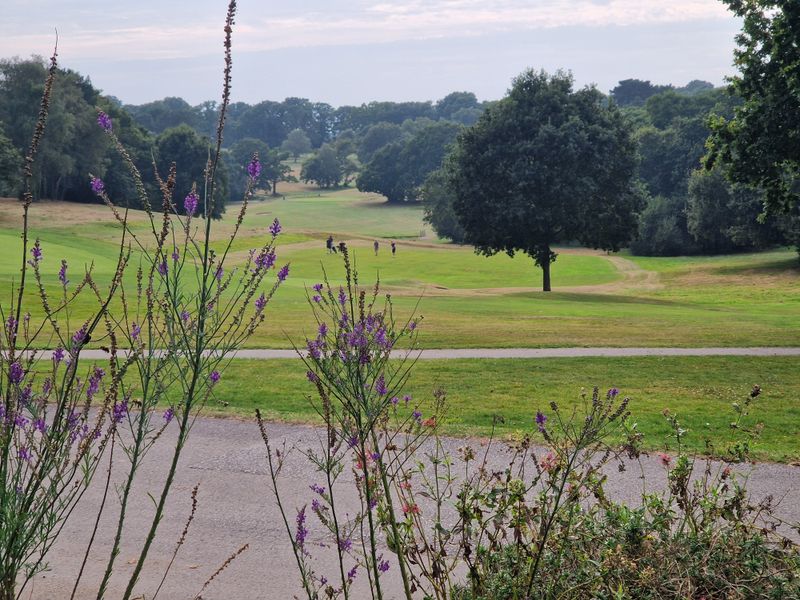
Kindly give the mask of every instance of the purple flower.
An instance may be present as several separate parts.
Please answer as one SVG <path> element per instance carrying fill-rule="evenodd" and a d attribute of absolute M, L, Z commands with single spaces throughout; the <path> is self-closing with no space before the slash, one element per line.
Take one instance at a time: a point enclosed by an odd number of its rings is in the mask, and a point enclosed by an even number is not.
<path fill-rule="evenodd" d="M 547 420 L 547 416 L 538 410 L 535 419 L 537 425 L 540 432 L 543 433 L 545 432 L 545 424 Z"/>
<path fill-rule="evenodd" d="M 412 414 L 412 418 L 419 422 L 420 421 L 422 416 L 422 412 L 420 410 L 416 409 L 415 409 Z"/>
<path fill-rule="evenodd" d="M 354 565 L 353 568 L 348 571 L 347 576 L 348 582 L 352 582 L 355 579 L 357 572 L 358 565 Z"/>
<path fill-rule="evenodd" d="M 114 403 L 113 410 L 112 419 L 114 423 L 120 423 L 125 417 L 128 413 L 128 403 L 127 399 L 123 399 L 123 401 L 118 403 Z"/>
<path fill-rule="evenodd" d="M 289 264 L 285 264 L 280 270 L 277 277 L 280 282 L 281 282 L 285 281 L 288 276 L 289 272 Z"/>
<path fill-rule="evenodd" d="M 390 401 L 392 405 L 396 406 L 399 402 L 399 398 L 397 396 L 393 396 Z"/>
<path fill-rule="evenodd" d="M 325 488 L 316 484 L 312 484 L 314 485 L 309 486 L 311 490 L 320 495 L 323 495 L 325 492 Z"/>
<path fill-rule="evenodd" d="M 105 186 L 103 181 L 99 178 L 93 177 L 90 182 L 91 190 L 97 195 L 102 195 L 105 190 Z"/>
<path fill-rule="evenodd" d="M 322 299 L 320 295 L 313 295 L 311 299 L 312 299 L 312 301 L 316 303 L 320 303 Z"/>
<path fill-rule="evenodd" d="M 166 276 L 168 272 L 168 267 L 167 262 L 168 261 L 164 260 L 157 265 L 157 269 L 159 273 L 163 276 Z"/>
<path fill-rule="evenodd" d="M 317 498 L 313 498 L 312 501 L 311 507 L 313 512 L 318 514 L 322 509 L 323 511 L 323 507 Z"/>
<path fill-rule="evenodd" d="M 374 463 L 380 460 L 381 456 L 379 452 L 374 452 L 370 454 L 370 457 Z"/>
<path fill-rule="evenodd" d="M 309 353 L 309 357 L 318 360 L 322 357 L 320 352 L 319 345 L 316 341 L 312 340 L 307 340 L 307 348 Z"/>
<path fill-rule="evenodd" d="M 19 414 L 17 414 L 14 419 L 14 425 L 19 428 L 24 428 L 28 423 L 28 419 Z"/>
<path fill-rule="evenodd" d="M 607 393 L 608 398 L 612 399 L 616 397 L 619 393 L 619 390 L 615 387 L 610 388 Z"/>
<path fill-rule="evenodd" d="M 65 353 L 64 349 L 60 345 L 54 350 L 52 358 L 55 364 L 57 365 L 64 359 Z"/>
<path fill-rule="evenodd" d="M 199 199 L 197 195 L 193 190 L 185 197 L 183 206 L 185 211 L 188 216 L 193 216 L 197 208 Z"/>
<path fill-rule="evenodd" d="M 353 448 L 355 448 L 358 444 L 358 438 L 354 435 L 352 435 L 348 440 L 348 447 L 352 449 Z"/>
<path fill-rule="evenodd" d="M 385 382 L 383 373 L 378 378 L 376 382 L 375 388 L 379 396 L 385 396 L 388 392 Z"/>
<path fill-rule="evenodd" d="M 12 384 L 19 384 L 23 380 L 24 376 L 24 372 L 23 368 L 19 362 L 16 361 L 10 365 L 9 370 L 9 379 Z"/>
<path fill-rule="evenodd" d="M 352 548 L 352 541 L 349 537 L 344 539 L 339 539 L 338 542 L 339 549 L 344 552 L 349 552 Z"/>
<path fill-rule="evenodd" d="M 215 371 L 212 371 L 209 377 L 210 380 L 212 384 L 216 384 L 220 379 L 221 378 L 221 374 L 217 370 L 213 370 Z"/>
<path fill-rule="evenodd" d="M 67 262 L 64 258 L 61 261 L 61 267 L 58 274 L 58 278 L 62 285 L 62 286 L 66 287 L 69 282 L 67 278 Z"/>
<path fill-rule="evenodd" d="M 281 232 L 282 228 L 278 219 L 276 217 L 273 222 L 269 227 L 269 231 L 272 235 L 274 237 L 276 236 Z"/>
<path fill-rule="evenodd" d="M 173 252 L 171 256 L 174 262 L 178 262 L 180 257 L 178 248 L 174 248 Z"/>
<path fill-rule="evenodd" d="M 379 561 L 378 568 L 379 572 L 384 573 L 385 573 L 389 570 L 390 566 L 388 561 L 387 560 L 383 560 L 382 555 Z"/>
<path fill-rule="evenodd" d="M 12 339 L 16 336 L 15 331 L 17 324 L 16 320 L 13 316 L 9 316 L 6 322 L 6 328 L 7 334 L 9 339 Z"/>
<path fill-rule="evenodd" d="M 21 446 L 18 451 L 18 457 L 19 459 L 24 461 L 29 462 L 31 461 L 31 455 L 27 448 L 25 446 Z"/>
<path fill-rule="evenodd" d="M 43 396 L 48 396 L 50 392 L 52 389 L 52 381 L 49 377 L 44 380 L 42 388 L 42 392 Z"/>
<path fill-rule="evenodd" d="M 168 407 L 170 408 L 166 409 L 162 416 L 165 422 L 165 424 L 169 424 L 173 418 L 174 416 L 174 408 L 172 407 Z"/>
<path fill-rule="evenodd" d="M 141 328 L 136 322 L 132 322 L 131 327 L 131 337 L 134 341 L 138 340 L 141 333 Z"/>
<path fill-rule="evenodd" d="M 340 287 L 338 298 L 339 302 L 343 308 L 345 306 L 347 301 L 347 297 L 343 289 L 343 288 Z"/>
<path fill-rule="evenodd" d="M 189 321 L 191 316 L 189 312 L 188 311 L 184 309 L 181 313 L 181 318 L 184 322 L 188 322 Z"/>
<path fill-rule="evenodd" d="M 216 270 L 215 273 L 215 277 L 217 281 L 221 281 L 223 277 L 224 271 L 223 266 L 219 265 Z"/>
<path fill-rule="evenodd" d="M 105 374 L 104 370 L 98 367 L 95 367 L 94 371 L 89 379 L 86 395 L 87 399 L 91 399 L 95 395 L 99 389 L 100 382 Z"/>
<path fill-rule="evenodd" d="M 247 166 L 247 170 L 248 174 L 251 179 L 256 180 L 259 178 L 261 171 L 261 167 L 258 156 L 259 155 L 255 154 Z"/>
<path fill-rule="evenodd" d="M 323 288 L 323 284 L 322 283 L 318 283 L 313 286 L 313 288 L 314 290 L 319 293 L 321 292 Z"/>
<path fill-rule="evenodd" d="M 321 323 L 318 329 L 318 333 L 319 337 L 324 337 L 326 336 L 328 332 L 328 328 L 326 324 L 327 323 Z"/>
<path fill-rule="evenodd" d="M 102 111 L 100 111 L 97 118 L 97 123 L 103 130 L 107 132 L 111 132 L 112 128 L 112 121 L 109 115 Z"/>
<path fill-rule="evenodd" d="M 295 540 L 297 545 L 303 550 L 308 531 L 305 526 L 306 517 L 305 512 L 305 506 L 300 510 L 298 512 L 296 518 L 296 527 Z"/>
<path fill-rule="evenodd" d="M 310 370 L 308 370 L 306 374 L 307 379 L 312 383 L 316 383 L 319 379 L 317 375 L 314 371 Z"/>
<path fill-rule="evenodd" d="M 86 325 L 85 325 L 80 329 L 76 331 L 72 338 L 72 344 L 73 348 L 75 348 L 83 343 L 87 336 Z"/>
<path fill-rule="evenodd" d="M 266 295 L 263 293 L 256 299 L 255 304 L 256 311 L 260 313 L 261 312 L 263 311 L 267 303 Z"/>
<path fill-rule="evenodd" d="M 403 399 L 406 405 L 412 400 L 412 396 L 410 395 L 405 395 Z"/>
<path fill-rule="evenodd" d="M 36 265 L 42 260 L 42 256 L 43 256 L 39 239 L 36 239 L 35 243 L 30 252 L 32 257 L 29 263 L 32 267 Z"/>
<path fill-rule="evenodd" d="M 277 257 L 274 251 L 270 250 L 270 251 L 261 253 L 256 257 L 255 262 L 256 268 L 261 269 L 268 270 L 274 266 Z"/>
<path fill-rule="evenodd" d="M 415 330 L 417 326 L 417 322 L 416 321 L 412 321 L 409 325 L 410 332 Z"/>
<path fill-rule="evenodd" d="M 34 430 L 38 431 L 42 434 L 45 434 L 47 430 L 47 426 L 43 418 L 38 418 L 33 422 L 33 426 Z"/>

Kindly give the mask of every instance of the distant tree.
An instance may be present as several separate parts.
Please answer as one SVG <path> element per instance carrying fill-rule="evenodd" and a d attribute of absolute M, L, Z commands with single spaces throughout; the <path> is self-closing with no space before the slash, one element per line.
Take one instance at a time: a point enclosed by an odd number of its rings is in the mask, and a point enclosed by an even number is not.
<path fill-rule="evenodd" d="M 688 231 L 687 222 L 686 199 L 682 197 L 667 197 L 657 196 L 649 199 L 644 209 L 641 213 L 638 236 L 630 245 L 631 252 L 636 255 L 655 256 L 676 256 L 697 254 L 699 248 Z"/>
<path fill-rule="evenodd" d="M 364 167 L 357 179 L 357 188 L 364 192 L 374 192 L 384 195 L 389 203 L 399 203 L 405 200 L 406 191 L 403 180 L 404 173 L 402 163 L 404 146 L 403 142 L 394 142 L 383 147 L 374 154 L 371 161 Z"/>
<path fill-rule="evenodd" d="M 11 141 L 3 132 L 2 124 L 0 124 L 0 197 L 15 197 L 19 194 L 21 181 L 20 176 L 23 163 L 22 155 L 14 146 Z"/>
<path fill-rule="evenodd" d="M 654 85 L 649 81 L 645 81 L 637 79 L 627 79 L 620 81 L 615 88 L 611 90 L 610 95 L 619 106 L 642 106 L 649 97 L 669 89 L 673 86 L 664 86 Z"/>
<path fill-rule="evenodd" d="M 455 195 L 448 183 L 447 176 L 443 170 L 437 170 L 430 174 L 425 181 L 421 190 L 424 213 L 424 221 L 432 226 L 440 238 L 445 238 L 459 244 L 464 243 L 466 235 L 464 230 L 459 223 L 458 218 L 453 209 L 453 203 L 455 199 Z"/>
<path fill-rule="evenodd" d="M 478 109 L 479 103 L 474 93 L 470 92 L 452 92 L 440 100 L 435 105 L 436 115 L 441 119 L 446 119 L 451 120 L 454 114 L 460 110 L 467 109 Z"/>
<path fill-rule="evenodd" d="M 386 146 L 377 152 L 363 170 L 357 181 L 358 190 L 369 192 L 375 192 L 385 195 L 389 202 L 399 202 L 416 199 L 419 194 L 419 189 L 429 174 L 440 167 L 447 151 L 461 129 L 459 125 L 446 121 L 437 122 L 432 121 L 430 125 L 421 129 L 412 137 L 406 141 L 396 142 Z"/>
<path fill-rule="evenodd" d="M 467 126 L 473 125 L 480 117 L 484 110 L 480 108 L 462 108 L 453 113 L 448 120 Z"/>
<path fill-rule="evenodd" d="M 269 156 L 270 150 L 267 144 L 260 140 L 253 138 L 244 138 L 233 144 L 224 156 L 228 167 L 230 182 L 230 201 L 241 201 L 247 188 L 249 177 L 247 166 L 255 153 L 258 153 L 262 168 L 260 176 L 254 183 L 254 190 L 270 188 L 266 175 L 264 165 Z"/>
<path fill-rule="evenodd" d="M 322 188 L 329 188 L 338 186 L 342 179 L 342 175 L 340 161 L 336 151 L 330 144 L 324 144 L 314 155 L 302 164 L 300 179 L 307 183 L 313 183 Z"/>
<path fill-rule="evenodd" d="M 311 142 L 307 134 L 301 129 L 293 129 L 287 136 L 280 148 L 291 155 L 296 162 L 299 156 L 310 152 L 312 148 Z"/>
<path fill-rule="evenodd" d="M 800 37 L 800 8 L 796 0 L 723 0 L 736 15 L 743 19 L 743 28 L 737 39 L 738 47 L 735 51 L 735 61 L 740 73 L 731 80 L 730 91 L 745 100 L 732 119 L 718 118 L 712 124 L 713 134 L 707 167 L 719 162 L 733 181 L 763 189 L 766 209 L 770 212 L 791 213 L 800 203 Z"/>
<path fill-rule="evenodd" d="M 503 251 L 513 256 L 517 251 L 527 253 L 543 271 L 543 290 L 551 290 L 550 266 L 556 257 L 553 245 L 576 240 L 591 247 L 617 251 L 635 235 L 642 193 L 635 183 L 636 151 L 629 126 L 615 106 L 608 106 L 600 91 L 588 87 L 574 92 L 572 76 L 561 71 L 552 76 L 543 72 L 527 71 L 515 79 L 508 96 L 486 111 L 477 124 L 461 133 L 448 165 L 449 182 L 455 193 L 453 208 L 466 234 L 466 241 L 474 245 L 477 252 L 488 255 Z"/>
<path fill-rule="evenodd" d="M 165 130 L 156 138 L 157 163 L 161 174 L 165 177 L 173 161 L 176 165 L 177 172 L 174 195 L 174 200 L 177 207 L 182 208 L 182 199 L 192 189 L 192 185 L 196 183 L 201 193 L 204 182 L 204 170 L 208 158 L 210 146 L 210 140 L 201 136 L 187 124 Z M 218 177 L 212 215 L 215 218 L 219 218 L 225 211 L 225 203 L 229 200 L 228 173 L 225 163 L 221 163 L 217 173 Z"/>
<path fill-rule="evenodd" d="M 687 219 L 687 229 L 703 252 L 720 253 L 741 250 L 768 248 L 786 242 L 780 218 L 773 216 L 763 216 L 763 194 L 740 184 L 731 184 L 725 177 L 720 168 L 709 171 L 697 170 L 691 176 L 688 188 Z"/>
<path fill-rule="evenodd" d="M 388 144 L 400 140 L 403 135 L 401 127 L 397 124 L 385 122 L 381 122 L 373 125 L 368 128 L 362 137 L 358 147 L 358 157 L 361 162 L 365 164 L 369 162 L 376 152 Z"/>
<path fill-rule="evenodd" d="M 277 184 L 281 182 L 297 182 L 297 178 L 293 174 L 292 168 L 285 162 L 289 157 L 288 153 L 275 149 L 271 149 L 262 160 L 262 174 L 264 178 L 271 186 L 271 192 L 273 196 L 278 195 Z"/>
<path fill-rule="evenodd" d="M 690 95 L 706 92 L 714 89 L 714 85 L 709 82 L 701 80 L 693 80 L 684 86 L 676 89 L 677 92 Z"/>
<path fill-rule="evenodd" d="M 125 109 L 130 112 L 137 122 L 151 132 L 157 134 L 167 129 L 186 124 L 194 129 L 204 128 L 200 121 L 200 114 L 188 104 L 183 98 L 175 97 L 168 97 L 163 99 L 140 105 L 126 105 Z"/>

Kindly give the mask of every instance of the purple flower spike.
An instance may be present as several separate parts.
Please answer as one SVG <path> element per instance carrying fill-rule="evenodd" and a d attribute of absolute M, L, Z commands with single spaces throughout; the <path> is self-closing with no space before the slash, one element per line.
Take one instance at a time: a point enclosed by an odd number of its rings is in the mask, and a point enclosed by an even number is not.
<path fill-rule="evenodd" d="M 213 370 L 215 371 L 212 371 L 209 377 L 210 380 L 212 384 L 216 384 L 220 379 L 221 375 L 217 370 Z"/>
<path fill-rule="evenodd" d="M 163 414 L 163 418 L 165 422 L 165 424 L 169 424 L 174 417 L 174 409 L 173 407 L 169 407 Z"/>
<path fill-rule="evenodd" d="M 317 484 L 314 484 L 310 486 L 311 490 L 320 495 L 323 495 L 325 492 L 325 488 Z"/>
<path fill-rule="evenodd" d="M 282 229 L 279 221 L 276 217 L 273 222 L 269 228 L 269 231 L 273 237 L 277 236 L 281 231 Z"/>
<path fill-rule="evenodd" d="M 383 374 L 378 377 L 375 388 L 377 392 L 380 396 L 385 396 L 388 392 Z"/>
<path fill-rule="evenodd" d="M 99 178 L 93 177 L 90 182 L 91 190 L 97 195 L 102 195 L 105 190 L 105 186 L 103 181 Z"/>
<path fill-rule="evenodd" d="M 52 358 L 55 364 L 57 365 L 64 359 L 65 353 L 64 349 L 60 346 L 54 350 Z"/>
<path fill-rule="evenodd" d="M 107 132 L 111 132 L 112 128 L 112 121 L 109 115 L 102 111 L 100 111 L 98 115 L 97 122 L 102 129 Z"/>
<path fill-rule="evenodd" d="M 421 420 L 422 414 L 418 409 L 415 409 L 412 414 L 412 418 L 419 422 Z"/>
<path fill-rule="evenodd" d="M 297 513 L 296 520 L 296 530 L 295 539 L 296 543 L 299 548 L 303 549 L 308 532 L 305 526 L 306 517 L 305 512 L 306 509 L 305 506 Z"/>
<path fill-rule="evenodd" d="M 537 425 L 540 432 L 544 434 L 545 428 L 545 424 L 547 420 L 547 416 L 538 410 L 535 419 Z"/>
<path fill-rule="evenodd" d="M 615 387 L 609 389 L 607 393 L 608 398 L 614 399 L 619 393 L 619 390 Z"/>
<path fill-rule="evenodd" d="M 247 170 L 248 174 L 251 179 L 256 180 L 259 178 L 261 171 L 261 166 L 257 155 L 254 155 L 250 162 L 247 166 Z"/>
<path fill-rule="evenodd" d="M 18 451 L 18 457 L 19 459 L 24 461 L 29 462 L 31 461 L 31 455 L 29 451 L 25 446 L 21 446 Z"/>
<path fill-rule="evenodd" d="M 64 258 L 61 261 L 61 267 L 58 274 L 58 278 L 62 285 L 62 286 L 66 287 L 69 282 L 67 275 L 67 262 Z"/>
<path fill-rule="evenodd" d="M 166 276 L 168 272 L 168 267 L 166 259 L 157 265 L 157 269 L 160 275 L 165 276 Z"/>
<path fill-rule="evenodd" d="M 311 297 L 312 301 L 316 303 L 320 303 L 322 299 L 321 296 L 317 295 L 315 295 Z"/>
<path fill-rule="evenodd" d="M 126 398 L 122 402 L 116 403 L 113 408 L 113 412 L 112 417 L 114 423 L 119 423 L 125 418 L 128 413 L 128 402 Z"/>
<path fill-rule="evenodd" d="M 185 197 L 184 202 L 184 210 L 188 216 L 193 216 L 197 208 L 199 199 L 196 193 L 192 191 Z"/>
<path fill-rule="evenodd" d="M 141 326 L 139 325 L 135 322 L 133 322 L 131 326 L 131 337 L 134 341 L 138 340 L 141 333 Z"/>
<path fill-rule="evenodd" d="M 289 272 L 289 264 L 285 264 L 280 270 L 278 274 L 278 280 L 281 282 L 285 281 L 288 276 Z"/>
<path fill-rule="evenodd" d="M 31 249 L 31 260 L 28 262 L 33 266 L 37 265 L 42 259 L 43 255 L 39 239 L 36 239 L 34 245 Z"/>
<path fill-rule="evenodd" d="M 173 252 L 171 256 L 174 262 L 178 262 L 180 258 L 180 256 L 178 248 L 174 248 Z"/>
<path fill-rule="evenodd" d="M 262 312 L 267 304 L 267 300 L 264 293 L 263 293 L 256 299 L 255 303 L 255 307 L 257 312 Z"/>
<path fill-rule="evenodd" d="M 314 371 L 308 370 L 306 374 L 307 379 L 312 383 L 316 383 L 319 379 L 317 375 Z"/>
<path fill-rule="evenodd" d="M 10 365 L 9 370 L 9 379 L 12 384 L 19 384 L 23 380 L 24 376 L 24 372 L 23 368 L 19 362 L 15 362 Z"/>
<path fill-rule="evenodd" d="M 354 565 L 350 571 L 348 571 L 347 576 L 348 582 L 352 582 L 355 578 L 357 573 L 358 565 Z"/>
<path fill-rule="evenodd" d="M 313 288 L 317 293 L 320 293 L 321 292 L 323 288 L 323 284 L 322 283 L 318 283 L 314 285 Z"/>
<path fill-rule="evenodd" d="M 385 573 L 389 570 L 390 566 L 388 561 L 387 560 L 383 560 L 381 556 L 381 558 L 379 561 L 378 568 L 379 572 L 384 573 Z"/>
<path fill-rule="evenodd" d="M 224 273 L 224 270 L 222 266 L 218 266 L 215 272 L 215 277 L 217 281 L 221 281 L 223 277 Z"/>

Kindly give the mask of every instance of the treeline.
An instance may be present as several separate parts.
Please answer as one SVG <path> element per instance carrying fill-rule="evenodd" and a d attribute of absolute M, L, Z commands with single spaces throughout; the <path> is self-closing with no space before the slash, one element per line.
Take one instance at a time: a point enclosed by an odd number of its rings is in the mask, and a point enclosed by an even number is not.
<path fill-rule="evenodd" d="M 638 156 L 636 173 L 644 192 L 644 204 L 638 216 L 638 234 L 629 245 L 634 254 L 664 256 L 720 253 L 761 249 L 782 245 L 800 245 L 800 215 L 796 205 L 791 212 L 764 214 L 764 192 L 741 184 L 733 184 L 724 176 L 721 165 L 707 170 L 702 163 L 707 151 L 706 142 L 711 132 L 710 125 L 714 119 L 730 119 L 741 100 L 722 88 L 716 88 L 708 82 L 694 81 L 681 88 L 654 85 L 647 81 L 629 79 L 622 82 L 610 92 L 610 98 L 620 109 L 632 131 Z M 439 235 L 460 243 L 467 237 L 453 209 L 454 193 L 447 185 L 446 168 L 432 172 L 422 186 L 421 194 L 425 201 L 426 221 L 432 225 Z"/>

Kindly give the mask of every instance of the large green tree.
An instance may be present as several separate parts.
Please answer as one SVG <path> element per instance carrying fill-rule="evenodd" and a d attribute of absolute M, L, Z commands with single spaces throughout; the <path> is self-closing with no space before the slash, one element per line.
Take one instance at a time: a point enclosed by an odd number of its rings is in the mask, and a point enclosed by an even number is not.
<path fill-rule="evenodd" d="M 766 210 L 789 212 L 800 203 L 800 3 L 796 0 L 723 0 L 736 15 L 743 19 L 743 30 L 737 37 L 738 47 L 735 51 L 735 63 L 740 73 L 731 80 L 731 90 L 745 101 L 737 108 L 732 119 L 717 118 L 712 124 L 713 132 L 708 163 L 721 162 L 732 180 L 764 190 Z"/>
<path fill-rule="evenodd" d="M 305 154 L 311 151 L 312 147 L 311 141 L 306 133 L 301 129 L 297 128 L 290 131 L 281 146 L 281 149 L 291 155 L 296 162 L 301 154 Z"/>
<path fill-rule="evenodd" d="M 180 211 L 183 207 L 183 197 L 191 191 L 193 185 L 196 184 L 202 198 L 205 178 L 205 169 L 210 152 L 210 140 L 200 135 L 187 124 L 164 130 L 156 140 L 157 162 L 161 176 L 165 178 L 172 162 L 176 163 L 177 173 L 173 200 Z M 225 203 L 229 200 L 228 179 L 228 172 L 224 162 L 220 162 L 217 175 L 212 217 L 219 218 L 225 211 Z"/>
<path fill-rule="evenodd" d="M 21 189 L 21 175 L 23 160 L 21 155 L 14 146 L 11 141 L 3 132 L 2 122 L 0 124 L 0 197 L 6 197 L 17 196 Z"/>
<path fill-rule="evenodd" d="M 555 75 L 529 70 L 516 78 L 507 97 L 486 111 L 475 125 L 461 134 L 449 164 L 449 179 L 456 196 L 453 207 L 466 234 L 466 241 L 474 245 L 477 252 L 487 255 L 503 252 L 513 255 L 518 251 L 528 254 L 543 271 L 543 290 L 551 290 L 550 266 L 557 256 L 552 247 L 556 244 L 577 241 L 588 246 L 617 251 L 635 235 L 642 193 L 635 180 L 636 150 L 629 126 L 616 107 L 608 104 L 597 89 L 589 86 L 574 92 L 572 75 L 559 71 Z"/>

